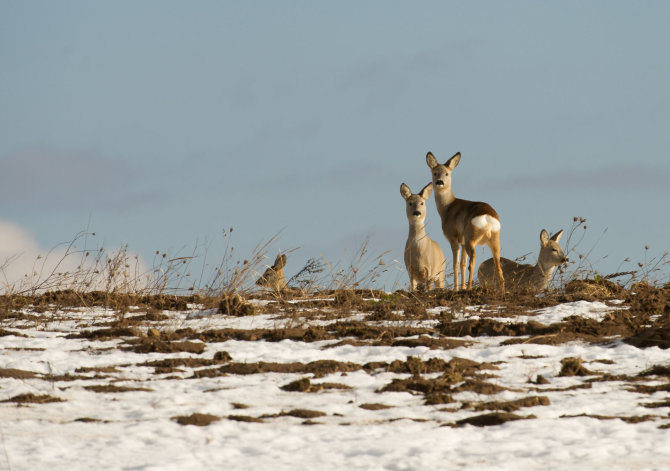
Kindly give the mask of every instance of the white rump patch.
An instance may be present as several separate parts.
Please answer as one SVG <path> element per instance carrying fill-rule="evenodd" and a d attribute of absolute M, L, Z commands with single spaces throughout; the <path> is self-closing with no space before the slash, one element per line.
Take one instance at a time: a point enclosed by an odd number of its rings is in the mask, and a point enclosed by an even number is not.
<path fill-rule="evenodd" d="M 489 230 L 494 233 L 500 231 L 500 222 L 495 218 L 489 215 L 482 215 L 476 217 L 472 219 L 472 225 L 476 228 L 482 230 Z"/>

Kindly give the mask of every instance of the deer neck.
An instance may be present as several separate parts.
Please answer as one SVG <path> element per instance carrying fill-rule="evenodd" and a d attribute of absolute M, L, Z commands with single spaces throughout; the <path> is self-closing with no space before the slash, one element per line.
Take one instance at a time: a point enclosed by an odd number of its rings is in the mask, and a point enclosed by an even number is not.
<path fill-rule="evenodd" d="M 425 226 L 425 222 L 421 221 L 415 221 L 409 223 L 409 231 L 408 240 L 413 241 L 418 241 L 423 239 L 426 237 Z"/>
<path fill-rule="evenodd" d="M 549 281 L 554 270 L 555 266 L 550 265 L 548 266 L 543 263 L 539 258 L 535 268 L 536 274 L 544 280 Z"/>
<path fill-rule="evenodd" d="M 450 187 L 447 189 L 436 189 L 434 192 L 436 205 L 439 213 L 442 214 L 450 204 L 452 204 L 456 198 L 455 197 Z"/>

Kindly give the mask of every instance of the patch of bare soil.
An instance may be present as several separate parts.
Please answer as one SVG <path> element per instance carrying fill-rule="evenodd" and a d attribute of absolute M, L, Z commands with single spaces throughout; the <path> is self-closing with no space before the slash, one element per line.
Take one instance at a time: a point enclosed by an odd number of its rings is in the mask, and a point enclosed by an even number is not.
<path fill-rule="evenodd" d="M 666 323 L 645 328 L 639 331 L 633 335 L 624 339 L 625 342 L 638 348 L 658 347 L 662 349 L 670 348 L 670 320 L 666 322 Z"/>
<path fill-rule="evenodd" d="M 512 421 L 537 418 L 534 415 L 522 416 L 507 412 L 494 412 L 486 414 L 474 416 L 459 420 L 455 423 L 460 426 L 467 425 L 471 425 L 479 427 L 501 425 L 508 421 Z"/>
<path fill-rule="evenodd" d="M 7 330 L 0 328 L 0 337 L 7 336 L 26 337 L 25 335 L 18 332 Z"/>
<path fill-rule="evenodd" d="M 326 416 L 327 414 L 321 411 L 305 409 L 293 409 L 288 412 L 283 412 L 278 415 L 283 416 L 288 416 L 305 419 L 312 419 L 320 417 Z"/>
<path fill-rule="evenodd" d="M 471 360 L 459 358 L 454 358 L 441 366 L 443 374 L 436 378 L 423 378 L 420 373 L 432 373 L 436 372 L 422 369 L 422 365 L 413 365 L 407 367 L 412 376 L 404 379 L 395 378 L 378 392 L 409 392 L 415 394 L 423 394 L 427 404 L 443 404 L 453 402 L 452 394 L 465 391 L 469 391 L 481 394 L 495 394 L 507 389 L 481 380 L 480 371 L 487 369 L 495 369 L 495 366 L 487 363 L 478 363 Z M 421 362 L 417 358 L 416 362 Z"/>
<path fill-rule="evenodd" d="M 256 313 L 254 307 L 250 304 L 242 299 L 239 295 L 234 294 L 232 295 L 222 297 L 218 303 L 218 312 L 225 315 L 238 316 L 236 317 L 253 315 Z"/>
<path fill-rule="evenodd" d="M 565 321 L 548 325 L 541 324 L 533 320 L 523 323 L 506 323 L 486 318 L 439 324 L 438 328 L 442 335 L 454 337 L 471 336 L 475 337 L 484 335 L 489 336 L 504 336 L 517 337 L 500 343 L 504 345 L 527 343 L 533 343 L 555 345 L 578 340 L 597 343 L 613 337 L 627 337 L 638 331 L 641 325 L 646 319 L 637 318 L 627 311 L 616 311 L 610 313 L 601 321 L 574 316 L 567 318 Z"/>
<path fill-rule="evenodd" d="M 137 364 L 137 366 L 142 366 L 153 367 L 157 369 L 161 369 L 163 373 L 167 370 L 176 369 L 180 367 L 196 368 L 216 365 L 229 362 L 231 359 L 230 355 L 225 351 L 215 352 L 213 359 L 210 359 L 189 357 L 183 358 L 167 358 L 158 360 L 154 360 Z"/>
<path fill-rule="evenodd" d="M 653 394 L 659 392 L 670 392 L 670 382 L 659 385 L 651 385 L 635 384 L 630 386 L 629 390 L 635 392 L 645 394 Z"/>
<path fill-rule="evenodd" d="M 365 403 L 358 406 L 360 407 L 360 408 L 373 411 L 380 410 L 388 409 L 394 407 L 385 404 L 377 403 Z"/>
<path fill-rule="evenodd" d="M 630 312 L 638 317 L 647 319 L 645 325 L 623 340 L 626 342 L 639 348 L 658 347 L 664 349 L 670 348 L 670 283 L 661 288 L 650 286 L 642 283 L 638 283 L 632 287 L 625 298 L 626 303 L 630 304 Z M 650 316 L 656 316 L 654 320 L 649 320 Z"/>
<path fill-rule="evenodd" d="M 584 389 L 592 389 L 592 382 L 584 382 L 586 383 L 576 384 L 568 387 L 560 388 L 561 387 L 553 388 L 532 388 L 528 391 L 537 392 L 559 392 L 574 391 Z M 548 383 L 541 383 L 543 384 L 549 384 Z M 535 383 L 538 384 L 540 383 Z"/>
<path fill-rule="evenodd" d="M 171 318 L 169 316 L 160 312 L 145 312 L 147 313 L 137 315 L 129 316 L 124 318 L 128 323 L 137 324 L 148 322 L 158 322 L 168 320 Z"/>
<path fill-rule="evenodd" d="M 653 365 L 653 366 L 639 373 L 638 376 L 646 377 L 649 376 L 656 376 L 665 377 L 670 381 L 670 365 Z"/>
<path fill-rule="evenodd" d="M 408 357 L 406 361 L 396 360 L 389 363 L 385 362 L 372 362 L 362 365 L 351 362 L 341 362 L 333 360 L 319 360 L 307 363 L 296 362 L 288 363 L 266 362 L 258 362 L 246 363 L 230 362 L 216 368 L 195 371 L 192 378 L 221 376 L 230 374 L 244 375 L 271 373 L 312 374 L 314 379 L 337 373 L 346 373 L 361 370 L 371 372 L 379 370 L 396 373 L 423 374 L 443 372 L 454 368 L 469 369 L 495 369 L 495 365 L 487 364 L 478 364 L 465 359 L 455 358 L 448 362 L 438 358 L 432 358 L 424 361 L 417 357 Z M 171 359 L 144 363 L 143 366 L 161 366 L 166 367 L 204 365 L 209 361 L 203 361 L 199 364 L 191 359 Z"/>
<path fill-rule="evenodd" d="M 92 340 L 102 340 L 100 341 L 110 340 L 123 337 L 135 337 L 141 335 L 137 329 L 131 327 L 123 326 L 119 327 L 106 328 L 91 330 L 86 330 L 76 334 L 69 334 L 64 338 L 71 339 L 75 339 L 80 338 Z"/>
<path fill-rule="evenodd" d="M 398 346 L 415 347 L 424 346 L 431 349 L 442 350 L 453 349 L 470 345 L 473 343 L 464 340 L 442 337 L 437 337 L 425 335 L 421 335 L 419 338 L 399 339 L 392 342 L 390 346 Z"/>
<path fill-rule="evenodd" d="M 355 321 L 349 322 L 339 322 L 332 324 L 327 327 L 329 333 L 335 338 L 350 337 L 380 341 L 386 341 L 390 346 L 397 337 L 409 337 L 425 335 L 429 335 L 433 333 L 433 329 L 422 327 L 398 326 L 383 326 L 371 325 L 364 322 Z"/>
<path fill-rule="evenodd" d="M 644 403 L 643 403 L 638 404 L 646 408 L 661 408 L 670 407 L 670 399 L 666 399 L 668 400 L 658 402 Z"/>
<path fill-rule="evenodd" d="M 201 342 L 181 341 L 164 341 L 159 338 L 151 337 L 142 337 L 134 339 L 127 340 L 128 347 L 122 347 L 123 350 L 132 351 L 136 353 L 168 353 L 183 352 L 199 354 L 205 352 L 206 344 Z"/>
<path fill-rule="evenodd" d="M 626 303 L 630 305 L 631 311 L 635 313 L 670 314 L 670 284 L 660 287 L 656 287 L 643 283 L 638 283 L 632 286 L 630 290 L 625 292 L 625 296 L 622 297 Z"/>
<path fill-rule="evenodd" d="M 27 393 L 11 397 L 11 398 L 0 402 L 8 403 L 9 402 L 13 402 L 19 404 L 42 404 L 56 402 L 64 402 L 64 400 L 60 398 L 48 395 L 36 395 L 31 393 Z"/>
<path fill-rule="evenodd" d="M 592 418 L 600 420 L 611 420 L 618 419 L 623 421 L 627 423 L 634 424 L 658 419 L 659 416 L 648 415 L 640 416 L 610 416 L 591 414 L 579 414 L 575 415 L 563 415 L 559 418 L 564 418 L 587 417 Z"/>
<path fill-rule="evenodd" d="M 221 420 L 221 417 L 209 414 L 198 413 L 194 413 L 187 416 L 177 416 L 170 418 L 181 425 L 207 426 L 214 422 Z"/>
<path fill-rule="evenodd" d="M 64 374 L 56 375 L 51 374 L 43 375 L 43 379 L 52 383 L 57 382 L 66 382 L 80 380 L 87 380 L 92 379 L 88 376 L 80 375 L 74 375 L 68 373 Z"/>
<path fill-rule="evenodd" d="M 105 367 L 79 367 L 75 369 L 75 373 L 87 373 L 91 372 L 98 373 L 117 373 L 121 371 L 115 366 L 109 366 Z"/>
<path fill-rule="evenodd" d="M 81 417 L 76 419 L 75 418 L 74 422 L 91 423 L 101 423 L 105 421 L 99 419 L 87 417 Z"/>
<path fill-rule="evenodd" d="M 580 358 L 569 357 L 561 359 L 561 369 L 558 376 L 589 376 L 597 374 L 585 368 L 582 363 L 584 361 Z"/>
<path fill-rule="evenodd" d="M 136 387 L 118 386 L 110 384 L 106 385 L 94 385 L 84 386 L 84 389 L 92 391 L 98 393 L 107 393 L 130 392 L 134 392 L 139 391 L 150 392 L 154 389 L 140 387 Z"/>
<path fill-rule="evenodd" d="M 253 416 L 237 415 L 230 415 L 227 417 L 229 421 L 230 420 L 241 422 L 254 423 L 262 423 L 264 422 L 261 418 L 251 417 Z"/>
<path fill-rule="evenodd" d="M 25 370 L 9 368 L 0 368 L 0 378 L 2 378 L 27 379 L 36 377 L 37 373 Z"/>
<path fill-rule="evenodd" d="M 282 390 L 290 392 L 302 392 L 311 393 L 318 392 L 322 390 L 333 389 L 347 390 L 352 388 L 350 386 L 338 383 L 323 382 L 321 383 L 312 383 L 309 378 L 301 378 L 301 379 L 293 381 L 285 385 L 280 387 Z"/>
<path fill-rule="evenodd" d="M 477 411 L 490 410 L 508 412 L 513 412 L 526 407 L 545 406 L 550 405 L 550 401 L 548 397 L 544 396 L 532 396 L 514 400 L 501 402 L 497 401 L 476 403 L 464 403 L 462 407 Z"/>
<path fill-rule="evenodd" d="M 131 306 L 137 306 L 144 310 L 153 311 L 169 310 L 176 311 L 187 310 L 187 303 L 197 303 L 201 301 L 198 296 L 152 295 L 147 296 L 128 293 L 93 291 L 58 290 L 32 296 L 17 296 L 7 295 L 0 297 L 0 305 L 15 309 L 31 306 L 37 309 L 53 309 L 83 307 L 107 307 L 122 312 L 127 312 Z"/>
<path fill-rule="evenodd" d="M 626 290 L 612 281 L 604 279 L 585 279 L 583 280 L 573 280 L 568 283 L 565 288 L 565 293 L 570 296 L 577 297 L 583 300 L 591 301 L 609 299 L 622 299 L 626 294 Z"/>
<path fill-rule="evenodd" d="M 250 305 L 246 298 L 148 297 L 94 293 L 57 292 L 35 297 L 0 297 L 0 320 L 28 319 L 32 322 L 48 322 L 54 307 L 103 306 L 138 314 L 102 319 L 100 324 L 86 324 L 87 329 L 66 338 L 105 340 L 122 339 L 121 349 L 144 353 L 166 353 L 185 352 L 195 355 L 187 358 L 164 358 L 137 364 L 154 368 L 156 374 L 181 372 L 167 379 L 279 373 L 303 376 L 280 386 L 283 391 L 309 393 L 351 388 L 344 384 L 317 380 L 326 376 L 361 371 L 371 374 L 388 372 L 400 375 L 381 388 L 378 392 L 399 391 L 421 396 L 428 405 L 450 404 L 448 411 L 492 412 L 463 419 L 454 425 L 497 425 L 507 421 L 531 418 L 513 414 L 521 408 L 549 405 L 549 399 L 542 394 L 591 388 L 594 381 L 622 381 L 628 390 L 643 394 L 670 393 L 670 365 L 655 365 L 634 376 L 611 375 L 589 370 L 580 358 L 563 358 L 560 376 L 592 376 L 579 384 L 565 388 L 547 388 L 548 381 L 539 375 L 524 388 L 524 394 L 538 394 L 510 401 L 477 401 L 461 404 L 453 398 L 459 392 L 472 392 L 486 396 L 509 390 L 493 381 L 496 365 L 457 358 L 446 361 L 436 358 L 409 357 L 404 361 L 377 361 L 364 364 L 326 360 L 303 363 L 256 362 L 250 363 L 235 362 L 227 352 L 221 351 L 208 358 L 199 358 L 209 343 L 231 340 L 278 342 L 284 340 L 300 342 L 330 341 L 327 345 L 425 347 L 436 350 L 446 350 L 472 344 L 465 336 L 509 336 L 503 345 L 520 343 L 559 344 L 577 340 L 596 343 L 608 343 L 619 338 L 639 348 L 655 346 L 666 349 L 670 344 L 670 286 L 661 288 L 638 284 L 628 291 L 607 280 L 576 280 L 567 285 L 564 291 L 533 295 L 521 293 L 503 296 L 496 292 L 479 289 L 464 291 L 437 290 L 421 293 L 337 290 L 318 294 L 324 299 L 296 299 L 295 303 L 288 303 L 289 295 L 276 298 L 267 306 Z M 203 330 L 188 328 L 166 331 L 159 322 L 166 320 L 164 310 L 186 310 L 189 303 L 197 303 L 226 315 L 244 316 L 262 312 L 278 313 L 284 319 L 293 319 L 295 327 L 267 329 L 217 329 Z M 534 321 L 514 322 L 514 317 L 536 309 L 581 299 L 605 301 L 620 299 L 631 309 L 611 311 L 600 321 L 575 316 L 547 326 Z M 222 419 L 259 423 L 270 417 L 293 416 L 311 423 L 325 413 L 300 408 L 300 395 L 296 394 L 296 408 L 270 416 L 255 417 L 243 415 L 219 417 L 202 414 L 173 417 L 178 423 L 204 425 Z M 92 373 L 98 378 L 108 374 L 121 375 L 124 365 L 102 367 L 82 367 L 75 370 L 79 375 L 45 375 L 23 370 L 0 368 L 0 377 L 23 379 L 39 378 L 53 382 L 92 378 L 81 374 Z M 146 388 L 111 385 L 84 386 L 88 390 L 102 393 L 152 390 Z M 498 311 L 477 311 L 478 319 L 454 321 L 455 314 L 473 306 L 492 306 Z M 25 394 L 3 402 L 46 403 L 62 400 L 54 397 Z M 602 420 L 617 418 L 631 422 L 659 418 L 652 416 L 628 417 L 591 416 Z M 650 409 L 670 407 L 669 401 L 662 399 L 639 404 Z M 380 403 L 366 403 L 358 407 L 373 411 L 393 407 Z M 42 317 L 25 315 L 19 310 L 32 306 L 46 314 Z M 336 320 L 331 324 L 305 327 L 302 323 L 316 319 Z M 447 307 L 437 315 L 429 314 L 426 308 Z M 350 321 L 352 313 L 360 314 L 363 320 Z M 0 328 L 0 335 L 21 335 Z M 511 323 L 501 322 L 491 317 L 508 317 Z M 438 321 L 437 325 L 417 322 L 425 319 Z M 537 357 L 519 356 L 529 360 Z"/>

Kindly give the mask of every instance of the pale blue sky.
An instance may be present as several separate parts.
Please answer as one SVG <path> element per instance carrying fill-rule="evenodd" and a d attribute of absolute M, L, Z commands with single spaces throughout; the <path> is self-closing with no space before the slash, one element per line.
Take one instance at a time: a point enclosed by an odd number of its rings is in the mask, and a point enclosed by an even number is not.
<path fill-rule="evenodd" d="M 357 249 L 368 234 L 373 254 L 391 250 L 387 259 L 401 260 L 407 229 L 400 182 L 417 191 L 431 179 L 424 155 L 430 149 L 442 162 L 459 150 L 463 158 L 453 177 L 455 196 L 489 202 L 502 217 L 502 255 L 511 258 L 538 250 L 540 230 L 568 229 L 574 215 L 588 218 L 586 249 L 608 228 L 591 257 L 603 273 L 614 272 L 625 257 L 640 261 L 647 243 L 653 256 L 670 249 L 670 189 L 670 3 L 659 1 L 521 2 L 201 1 L 0 1 L 0 218 L 29 230 L 43 248 L 53 247 L 89 225 L 110 246 L 127 243 L 149 261 L 156 250 L 177 251 L 207 237 L 216 251 L 222 247 L 221 230 L 234 225 L 234 245 L 242 258 L 258 243 L 283 230 L 272 250 L 302 247 L 289 258 L 289 276 L 308 258 L 322 255 L 333 261 Z M 432 200 L 427 219 L 428 232 L 451 258 Z M 480 261 L 490 256 L 488 249 L 479 251 Z M 407 276 L 393 277 L 406 286 Z"/>

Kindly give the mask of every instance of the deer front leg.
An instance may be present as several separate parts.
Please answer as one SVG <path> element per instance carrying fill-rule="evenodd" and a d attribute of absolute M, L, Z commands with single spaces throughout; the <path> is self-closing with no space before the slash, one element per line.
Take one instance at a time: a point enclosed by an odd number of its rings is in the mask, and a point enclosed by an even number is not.
<path fill-rule="evenodd" d="M 415 277 L 410 276 L 410 292 L 412 292 L 416 291 L 418 283 L 418 282 Z"/>
<path fill-rule="evenodd" d="M 467 253 L 466 250 L 467 250 L 465 245 L 462 245 L 461 251 L 460 266 L 461 289 L 463 290 L 466 288 L 465 273 L 466 261 L 467 261 L 466 257 Z"/>
<path fill-rule="evenodd" d="M 452 254 L 453 266 L 454 286 L 454 290 L 459 290 L 458 281 L 458 271 L 460 252 L 460 245 L 457 243 L 451 243 Z"/>
<path fill-rule="evenodd" d="M 445 283 L 444 276 L 444 272 L 442 271 L 437 278 L 434 279 L 434 288 L 436 289 L 440 289 L 444 288 Z"/>

